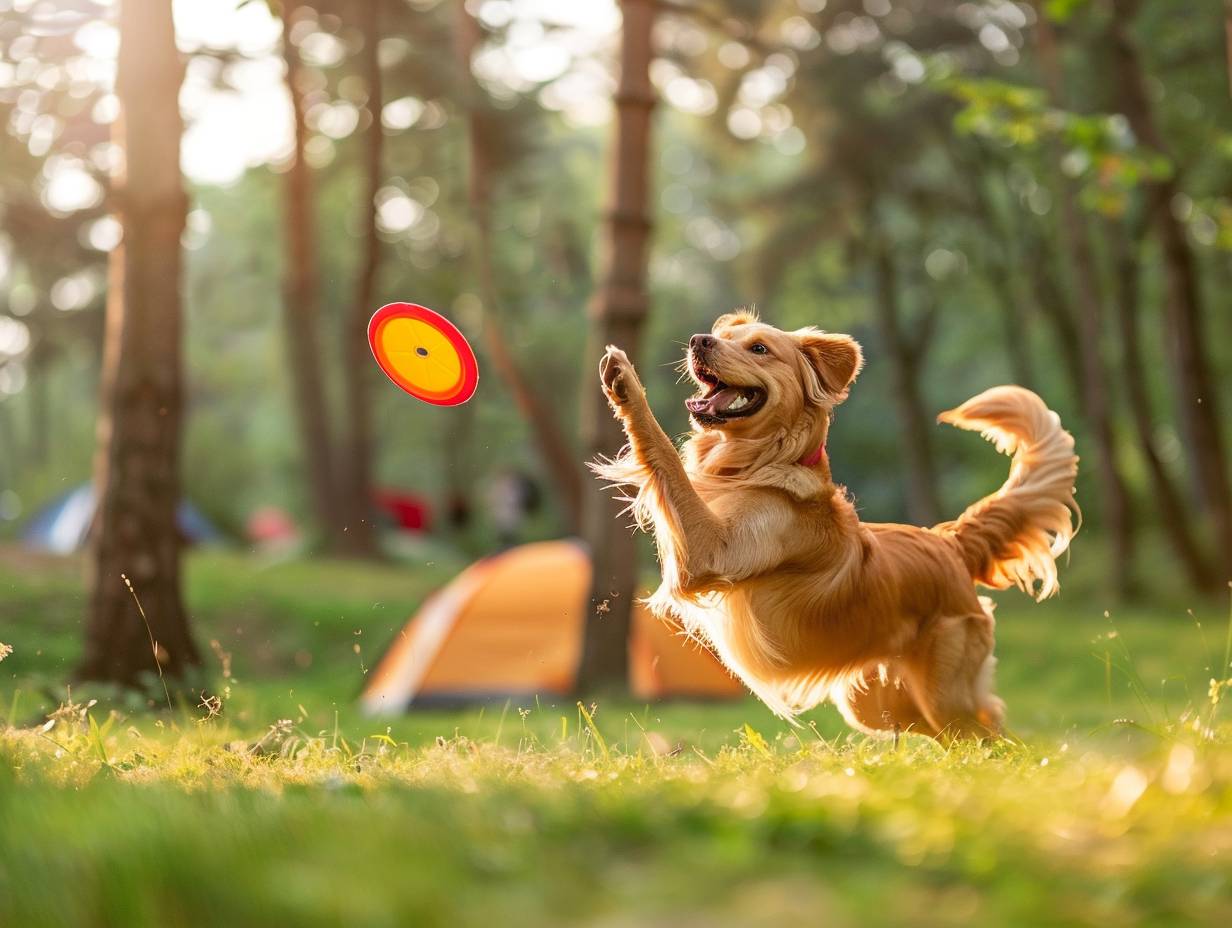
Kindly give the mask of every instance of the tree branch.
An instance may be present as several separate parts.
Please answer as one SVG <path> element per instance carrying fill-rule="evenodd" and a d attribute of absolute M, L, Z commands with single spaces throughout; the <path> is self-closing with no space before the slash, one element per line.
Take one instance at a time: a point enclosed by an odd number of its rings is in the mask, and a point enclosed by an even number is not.
<path fill-rule="evenodd" d="M 779 44 L 768 43 L 761 39 L 750 29 L 738 19 L 726 17 L 695 5 L 674 0 L 656 0 L 656 6 L 661 13 L 697 21 L 741 44 L 765 56 L 777 51 L 787 51 L 789 47 Z"/>

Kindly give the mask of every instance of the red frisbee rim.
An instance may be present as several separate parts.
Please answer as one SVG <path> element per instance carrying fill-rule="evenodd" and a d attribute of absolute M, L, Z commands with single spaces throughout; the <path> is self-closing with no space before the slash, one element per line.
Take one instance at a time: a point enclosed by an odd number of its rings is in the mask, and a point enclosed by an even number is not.
<path fill-rule="evenodd" d="M 398 302 L 384 305 L 373 314 L 368 326 L 368 340 L 375 360 L 390 381 L 405 392 L 425 402 L 441 406 L 452 406 L 464 404 L 475 394 L 478 381 L 478 365 L 472 348 L 457 327 L 445 317 L 422 305 Z M 381 332 L 388 323 L 400 317 L 422 321 L 442 334 L 455 350 L 461 364 L 461 373 L 456 383 L 444 391 L 427 390 L 404 377 L 397 371 L 382 342 Z"/>

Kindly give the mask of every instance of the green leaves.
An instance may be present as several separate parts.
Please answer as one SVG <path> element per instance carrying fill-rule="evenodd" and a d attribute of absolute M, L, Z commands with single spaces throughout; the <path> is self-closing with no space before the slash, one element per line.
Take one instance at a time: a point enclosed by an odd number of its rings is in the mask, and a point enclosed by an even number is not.
<path fill-rule="evenodd" d="M 1034 157 L 1044 148 L 1050 149 L 1049 158 L 1059 154 L 1061 171 L 1080 185 L 1080 200 L 1087 209 L 1112 217 L 1124 214 L 1131 194 L 1141 186 L 1170 178 L 1175 167 L 1165 155 L 1139 144 L 1122 114 L 1081 114 L 1050 106 L 1042 89 L 985 78 L 957 78 L 944 82 L 944 88 L 964 106 L 954 118 L 955 131 L 987 140 L 1002 149 Z"/>
<path fill-rule="evenodd" d="M 942 83 L 943 88 L 964 105 L 955 118 L 954 125 L 960 133 L 980 136 L 1007 146 L 1035 146 L 1057 126 L 1051 125 L 1043 91 L 1036 88 L 1002 82 L 994 79 L 972 78 L 954 78 Z"/>
<path fill-rule="evenodd" d="M 1043 5 L 1043 15 L 1054 22 L 1065 23 L 1085 8 L 1091 5 L 1090 0 L 1047 0 Z"/>
<path fill-rule="evenodd" d="M 739 731 L 742 743 L 746 744 L 763 757 L 770 758 L 772 755 L 768 744 L 764 737 L 748 723 L 746 722 Z"/>

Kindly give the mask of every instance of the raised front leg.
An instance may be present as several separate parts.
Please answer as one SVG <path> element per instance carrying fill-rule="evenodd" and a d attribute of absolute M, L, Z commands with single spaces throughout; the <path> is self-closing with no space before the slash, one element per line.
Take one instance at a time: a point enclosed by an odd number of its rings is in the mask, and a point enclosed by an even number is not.
<path fill-rule="evenodd" d="M 750 521 L 740 510 L 741 500 L 720 498 L 713 508 L 696 493 L 675 447 L 653 415 L 646 398 L 646 392 L 625 352 L 610 345 L 600 364 L 601 383 L 611 406 L 624 425 L 631 451 L 647 475 L 659 545 L 670 544 L 674 550 L 667 552 L 683 576 L 676 579 L 685 590 L 704 588 L 717 580 L 736 581 L 762 572 L 782 561 L 783 541 L 792 516 L 790 508 L 774 495 L 747 491 L 744 502 L 758 506 L 758 518 Z"/>
<path fill-rule="evenodd" d="M 677 450 L 655 418 L 646 398 L 646 391 L 625 351 L 609 345 L 600 363 L 600 379 L 609 404 L 624 426 L 632 452 L 641 463 L 666 479 L 677 480 L 681 483 L 675 490 L 691 495 L 698 505 L 705 507 L 689 483 Z"/>

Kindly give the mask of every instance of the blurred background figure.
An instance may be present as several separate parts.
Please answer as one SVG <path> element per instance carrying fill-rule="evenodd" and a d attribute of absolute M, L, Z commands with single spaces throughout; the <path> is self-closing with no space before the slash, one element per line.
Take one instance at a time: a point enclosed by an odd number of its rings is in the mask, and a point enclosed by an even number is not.
<path fill-rule="evenodd" d="M 377 508 L 384 517 L 382 521 L 396 531 L 415 534 L 427 532 L 431 529 L 432 517 L 428 502 L 421 496 L 412 492 L 387 488 L 377 492 L 375 498 Z"/>
<path fill-rule="evenodd" d="M 486 499 L 489 515 L 493 524 L 497 543 L 500 549 L 511 547 L 526 539 L 524 535 L 528 522 L 540 509 L 541 500 L 539 486 L 530 476 L 520 469 L 507 469 L 492 477 L 486 489 Z"/>

